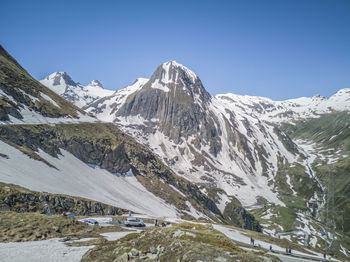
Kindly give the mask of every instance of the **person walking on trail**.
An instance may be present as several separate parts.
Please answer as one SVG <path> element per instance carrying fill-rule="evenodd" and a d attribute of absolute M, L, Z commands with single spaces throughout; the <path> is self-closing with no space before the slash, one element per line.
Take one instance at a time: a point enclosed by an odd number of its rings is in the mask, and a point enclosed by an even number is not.
<path fill-rule="evenodd" d="M 155 227 L 159 226 L 158 225 L 158 221 L 159 220 L 155 219 Z"/>
<path fill-rule="evenodd" d="M 254 246 L 254 241 L 255 241 L 251 236 L 251 239 L 250 240 L 252 245 Z"/>
<path fill-rule="evenodd" d="M 292 252 L 292 251 L 289 247 L 289 254 L 293 253 Z"/>
<path fill-rule="evenodd" d="M 131 210 L 130 212 L 129 210 L 129 216 L 133 215 L 132 214 Z"/>
<path fill-rule="evenodd" d="M 270 245 L 270 252 L 273 252 L 272 247 L 272 245 Z"/>

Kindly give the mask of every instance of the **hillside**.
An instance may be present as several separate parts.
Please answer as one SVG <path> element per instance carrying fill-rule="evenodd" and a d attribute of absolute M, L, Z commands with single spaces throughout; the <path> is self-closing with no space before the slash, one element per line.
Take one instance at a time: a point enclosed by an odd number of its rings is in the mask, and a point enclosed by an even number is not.
<path fill-rule="evenodd" d="M 0 45 L 0 123 L 47 123 L 52 122 L 77 121 L 96 121 L 79 108 L 73 105 L 31 77 L 18 63 L 15 59 L 10 56 L 4 48 Z"/>

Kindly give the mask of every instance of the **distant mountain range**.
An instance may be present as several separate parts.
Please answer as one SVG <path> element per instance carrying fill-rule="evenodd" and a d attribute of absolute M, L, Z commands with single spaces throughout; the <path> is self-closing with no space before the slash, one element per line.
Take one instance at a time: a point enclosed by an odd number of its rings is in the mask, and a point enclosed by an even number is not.
<path fill-rule="evenodd" d="M 70 76 L 65 72 L 56 72 L 41 80 L 40 82 L 67 100 L 79 107 L 82 107 L 91 102 L 99 98 L 111 95 L 115 92 L 113 91 L 104 89 L 101 83 L 97 80 L 93 80 L 86 86 L 84 86 L 79 83 L 74 82 Z"/>

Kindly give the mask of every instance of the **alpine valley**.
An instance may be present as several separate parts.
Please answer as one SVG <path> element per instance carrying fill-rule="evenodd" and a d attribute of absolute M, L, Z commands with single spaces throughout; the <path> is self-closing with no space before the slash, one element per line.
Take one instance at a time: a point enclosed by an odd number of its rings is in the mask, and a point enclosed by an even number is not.
<path fill-rule="evenodd" d="M 3 188 L 13 184 L 36 194 L 49 194 L 60 200 L 37 205 L 35 209 L 56 212 L 66 209 L 81 215 L 97 214 L 112 215 L 128 210 L 153 217 L 208 221 L 234 226 L 259 232 L 288 241 L 347 259 L 350 252 L 350 88 L 340 90 L 328 99 L 319 95 L 276 102 L 268 98 L 227 94 L 213 96 L 207 92 L 200 79 L 192 70 L 172 60 L 160 65 L 149 79 L 139 78 L 131 85 L 116 91 L 106 90 L 99 81 L 94 80 L 86 86 L 76 83 L 66 72 L 56 72 L 39 81 L 33 78 L 0 46 L 0 181 Z M 31 206 L 15 204 L 5 193 L 0 196 L 0 210 L 28 210 Z"/>

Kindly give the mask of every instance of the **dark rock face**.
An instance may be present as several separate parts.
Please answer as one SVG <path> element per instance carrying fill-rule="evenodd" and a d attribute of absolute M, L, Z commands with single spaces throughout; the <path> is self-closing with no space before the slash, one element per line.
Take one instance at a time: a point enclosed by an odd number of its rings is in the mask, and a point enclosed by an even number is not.
<path fill-rule="evenodd" d="M 231 222 L 232 223 L 241 227 L 245 229 L 251 230 L 259 232 L 263 232 L 261 226 L 254 216 L 250 214 L 242 207 L 238 205 L 237 205 L 234 201 L 226 205 L 224 212 L 224 218 Z"/>
<path fill-rule="evenodd" d="M 39 212 L 44 214 L 48 214 L 52 215 L 56 214 L 60 214 L 63 212 L 68 212 L 72 213 L 76 215 L 90 215 L 94 214 L 103 215 L 112 215 L 121 214 L 126 211 L 112 206 L 107 206 L 99 202 L 91 203 L 91 201 L 79 200 L 74 199 L 61 196 L 48 195 L 44 194 L 34 195 L 29 193 L 12 192 L 10 196 L 6 196 L 5 198 L 0 198 L 0 211 L 30 212 Z"/>
<path fill-rule="evenodd" d="M 54 78 L 54 82 L 53 85 L 61 85 L 65 84 L 73 86 L 74 86 L 78 85 L 72 79 L 66 72 L 57 72 Z"/>
<path fill-rule="evenodd" d="M 130 95 L 123 106 L 117 111 L 116 116 L 140 116 L 147 120 L 158 119 L 157 125 L 149 123 L 154 130 L 157 129 L 176 143 L 181 143 L 183 138 L 187 140 L 188 137 L 194 135 L 210 144 L 212 154 L 216 156 L 221 149 L 221 141 L 219 138 L 222 132 L 217 118 L 208 112 L 208 107 L 212 97 L 204 88 L 199 78 L 188 73 L 187 69 L 177 65 L 172 62 L 168 62 L 169 64 L 166 70 L 163 65 L 159 66 L 148 82 L 143 86 L 141 90 Z M 159 86 L 164 88 L 157 88 Z"/>
<path fill-rule="evenodd" d="M 90 164 L 97 165 L 113 173 L 119 173 L 123 174 L 130 170 L 131 166 L 127 155 L 125 151 L 124 144 L 122 144 L 117 147 L 113 149 L 108 147 L 87 141 L 81 138 L 76 138 L 66 142 L 66 149 L 78 158 L 84 162 Z"/>

